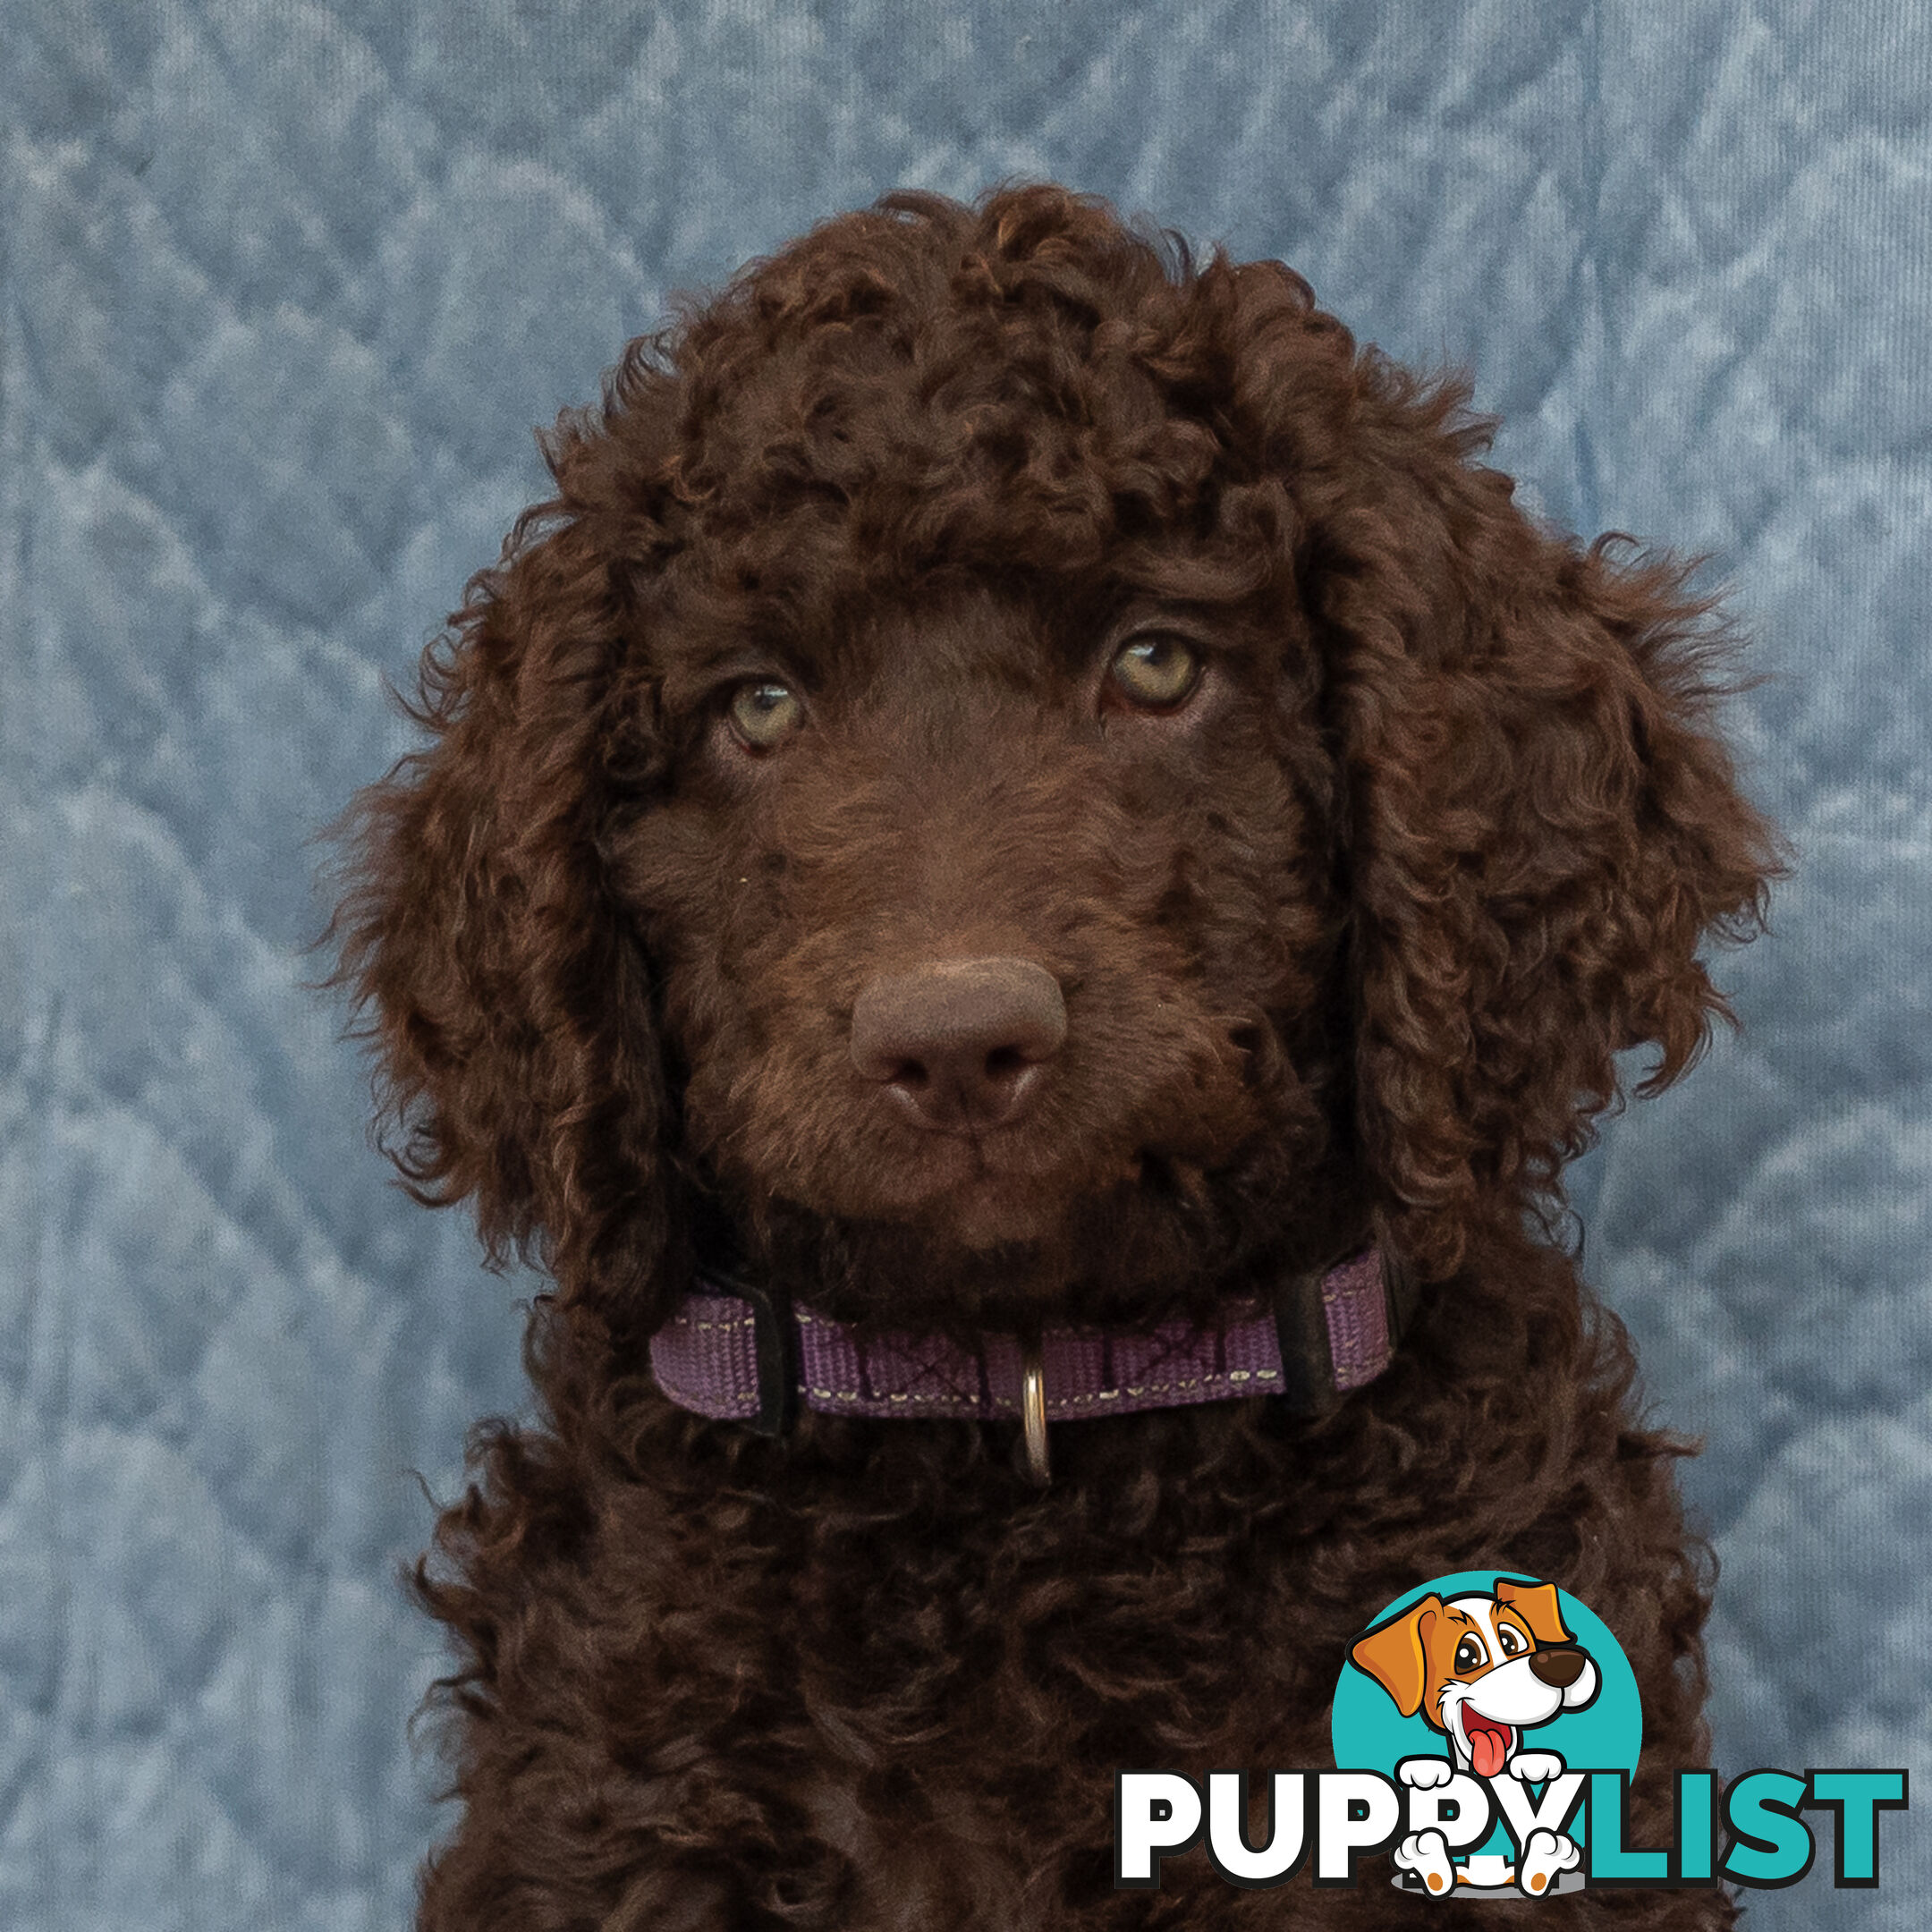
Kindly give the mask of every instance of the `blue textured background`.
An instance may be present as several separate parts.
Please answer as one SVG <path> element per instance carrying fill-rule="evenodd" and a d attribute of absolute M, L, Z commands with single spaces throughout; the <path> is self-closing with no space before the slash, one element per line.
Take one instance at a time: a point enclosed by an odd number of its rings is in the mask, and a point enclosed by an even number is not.
<path fill-rule="evenodd" d="M 1724 967 L 1749 1030 L 1673 1097 L 1619 1121 L 1577 1180 L 1591 1275 L 1638 1333 L 1658 1411 L 1711 1442 L 1685 1480 L 1724 1561 L 1712 1654 L 1721 1766 L 1904 1765 L 1932 1769 L 1932 1309 L 1926 1292 L 1932 1070 L 1932 669 L 1923 642 L 1932 470 L 1932 24 L 1911 0 L 1462 0 L 860 5 L 0 0 L 0 1925 L 208 1931 L 397 1927 L 437 1818 L 402 1730 L 436 1655 L 393 1580 L 431 1516 L 411 1470 L 446 1493 L 472 1416 L 517 1402 L 518 1283 L 484 1275 L 462 1221 L 410 1208 L 363 1142 L 363 1073 L 303 980 L 319 912 L 305 839 L 406 742 L 384 696 L 542 479 L 530 436 L 687 287 L 894 184 L 970 193 L 1009 173 L 1057 176 L 1244 253 L 1284 255 L 1359 332 L 1407 360 L 1467 363 L 1533 501 L 1588 533 L 1612 525 L 1713 554 L 1777 680 L 1735 708 L 1751 780 L 1803 852 L 1769 939 Z M 1932 1840 L 1913 1814 L 1886 1821 L 1883 1888 L 1837 1895 L 1817 1876 L 1756 1908 L 1759 1926 L 1919 1927 Z"/>

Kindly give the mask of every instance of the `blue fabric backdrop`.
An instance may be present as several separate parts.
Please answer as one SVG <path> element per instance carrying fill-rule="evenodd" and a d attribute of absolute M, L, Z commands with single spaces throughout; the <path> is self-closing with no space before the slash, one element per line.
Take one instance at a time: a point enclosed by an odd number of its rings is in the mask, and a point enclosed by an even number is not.
<path fill-rule="evenodd" d="M 411 1208 L 363 1141 L 364 1078 L 301 950 L 320 922 L 307 838 L 407 741 L 384 696 L 543 479 L 530 437 L 686 286 L 711 283 L 820 216 L 904 184 L 969 194 L 1007 174 L 1051 175 L 1308 273 L 1326 303 L 1400 358 L 1468 364 L 1532 502 L 1588 533 L 1612 525 L 1713 555 L 1775 679 L 1734 709 L 1752 783 L 1802 852 L 1771 938 L 1722 968 L 1749 1029 L 1673 1097 L 1618 1121 L 1576 1180 L 1592 1276 L 1639 1335 L 1657 1411 L 1711 1444 L 1684 1480 L 1724 1563 L 1711 1650 L 1720 1766 L 1932 1765 L 1932 1414 L 1927 1185 L 1932 1165 L 1932 665 L 1923 644 L 1932 468 L 1932 17 L 1907 0 L 1831 8 L 1803 0 L 964 0 L 951 5 L 394 0 L 0 0 L 0 1922 L 12 1928 L 394 1928 L 438 1819 L 403 1728 L 436 1655 L 394 1579 L 449 1487 L 473 1416 L 517 1403 L 521 1281 L 486 1276 L 462 1220 Z M 1932 1838 L 1911 1814 L 1887 1822 L 1881 1889 L 1835 1894 L 1820 1876 L 1757 1906 L 1760 1927 L 1920 1925 Z"/>

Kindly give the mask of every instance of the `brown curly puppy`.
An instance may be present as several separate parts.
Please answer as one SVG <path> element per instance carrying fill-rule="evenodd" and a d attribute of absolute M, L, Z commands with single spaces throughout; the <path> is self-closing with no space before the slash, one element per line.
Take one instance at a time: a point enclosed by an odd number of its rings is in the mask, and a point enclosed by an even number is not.
<path fill-rule="evenodd" d="M 528 1344 L 541 1426 L 488 1425 L 418 1585 L 459 1648 L 445 1695 L 462 1825 L 428 1870 L 420 1923 L 433 1928 L 1383 1924 L 1395 1905 L 1378 1861 L 1354 1891 L 1237 1890 L 1190 1852 L 1149 1892 L 1113 1887 L 1114 1771 L 1319 1767 L 1347 1644 L 1396 1592 L 1464 1567 L 1555 1580 L 1598 1611 L 1629 1651 L 1647 1712 L 1633 1843 L 1668 1828 L 1667 1771 L 1706 1762 L 1699 1647 L 1708 1562 L 1683 1529 L 1671 1468 L 1687 1445 L 1639 1425 L 1628 1343 L 1549 1237 L 1560 1170 L 1618 1092 L 1617 1052 L 1654 1044 L 1653 1091 L 1690 1066 L 1724 1006 L 1696 948 L 1757 928 L 1778 851 L 1713 733 L 1725 646 L 1679 568 L 1579 547 L 1519 513 L 1454 382 L 1422 383 L 1354 342 L 1283 266 L 1190 258 L 1061 190 L 1032 186 L 965 207 L 909 194 L 819 227 L 623 359 L 599 411 L 565 418 L 546 445 L 558 493 L 528 513 L 426 663 L 422 716 L 434 741 L 360 802 L 341 971 L 369 1006 L 411 1185 L 428 1201 L 472 1199 L 491 1250 L 534 1252 L 554 1276 Z M 651 1338 L 720 1256 L 861 1333 L 1030 1336 L 1055 1324 L 1204 1321 L 1376 1237 L 1419 1286 L 1419 1309 L 1388 1371 L 1321 1414 L 1264 1395 L 1056 1426 L 1050 1487 L 1029 1481 L 1012 1423 L 802 1412 L 779 1438 L 674 1407 L 651 1376 Z M 1580 1893 L 1539 1905 L 1548 1924 L 1724 1925 L 1718 1893 Z"/>

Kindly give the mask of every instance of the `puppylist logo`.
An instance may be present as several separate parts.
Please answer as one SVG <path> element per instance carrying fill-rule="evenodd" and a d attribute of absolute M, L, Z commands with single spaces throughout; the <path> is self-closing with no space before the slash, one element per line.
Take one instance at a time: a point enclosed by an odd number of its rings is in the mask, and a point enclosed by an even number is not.
<path fill-rule="evenodd" d="M 1281 1885 L 1308 1863 L 1316 1886 L 1354 1886 L 1359 1860 L 1392 1852 L 1396 1887 L 1428 1898 L 1534 1899 L 1580 1889 L 1789 1886 L 1809 1872 L 1818 1849 L 1805 1810 L 1832 1814 L 1835 1885 L 1868 1889 L 1879 1882 L 1879 1813 L 1907 1807 L 1904 1770 L 1751 1770 L 1724 1784 L 1707 1768 L 1676 1774 L 1674 1829 L 1665 1845 L 1631 1844 L 1627 1800 L 1643 1724 L 1633 1673 L 1610 1630 L 1574 1597 L 1538 1580 L 1483 1571 L 1436 1578 L 1398 1598 L 1352 1642 L 1332 1708 L 1336 1770 L 1274 1772 L 1269 1776 L 1262 1843 L 1248 1842 L 1248 1780 L 1242 1773 L 1120 1772 L 1115 1780 L 1115 1887 L 1157 1889 L 1161 1862 L 1206 1839 L 1208 1856 L 1222 1878 L 1247 1888 Z"/>

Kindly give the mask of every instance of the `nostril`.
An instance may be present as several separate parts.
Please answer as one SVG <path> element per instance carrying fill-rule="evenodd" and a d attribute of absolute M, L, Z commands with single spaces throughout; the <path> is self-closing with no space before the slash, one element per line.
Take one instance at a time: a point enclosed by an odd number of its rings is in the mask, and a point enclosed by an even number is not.
<path fill-rule="evenodd" d="M 1066 1008 L 1057 980 L 1031 961 L 996 958 L 934 962 L 907 972 L 876 977 L 860 990 L 852 1014 L 851 1056 L 857 1072 L 893 1091 L 923 1126 L 963 1131 L 999 1125 L 1017 1116 L 1040 1084 L 1042 1063 L 1056 1055 L 1066 1036 Z"/>

